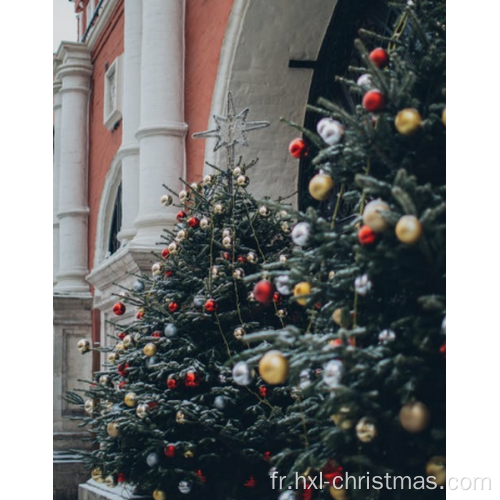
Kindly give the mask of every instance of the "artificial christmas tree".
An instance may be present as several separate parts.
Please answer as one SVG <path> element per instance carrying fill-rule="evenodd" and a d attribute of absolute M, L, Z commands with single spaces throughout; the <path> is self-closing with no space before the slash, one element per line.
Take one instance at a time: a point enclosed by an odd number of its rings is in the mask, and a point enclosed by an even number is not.
<path fill-rule="evenodd" d="M 321 203 L 295 214 L 299 221 L 290 234 L 297 248 L 286 262 L 287 272 L 265 265 L 271 282 L 286 282 L 293 301 L 302 306 L 310 318 L 307 329 L 288 327 L 279 332 L 264 331 L 247 336 L 247 341 L 260 344 L 240 357 L 256 367 L 267 355 L 262 340 L 270 341 L 273 354 L 286 363 L 290 387 L 296 402 L 285 409 L 286 415 L 278 426 L 289 437 L 284 448 L 272 461 L 287 478 L 281 500 L 300 498 L 405 499 L 443 498 L 445 461 L 445 341 L 444 337 L 445 295 L 445 3 L 441 0 L 417 0 L 391 3 L 399 12 L 391 37 L 364 30 L 355 44 L 360 56 L 360 65 L 350 68 L 350 76 L 341 78 L 358 104 L 353 114 L 331 101 L 322 100 L 310 110 L 322 116 L 315 133 L 305 130 L 302 150 L 307 150 L 311 166 L 317 171 L 309 184 L 310 196 Z M 327 480 L 322 488 L 290 493 L 295 473 L 315 480 L 321 472 Z M 338 479 L 346 473 L 355 479 L 343 486 Z M 394 483 L 393 476 L 411 477 L 412 489 L 407 481 Z M 382 486 L 366 479 L 381 475 Z"/>
<path fill-rule="evenodd" d="M 289 228 L 285 215 L 270 210 L 264 202 L 258 202 L 245 190 L 251 179 L 246 175 L 255 162 L 247 165 L 234 159 L 235 144 L 247 144 L 247 131 L 267 126 L 267 122 L 246 122 L 247 109 L 236 115 L 229 95 L 227 117 L 216 117 L 217 128 L 196 136 L 218 138 L 216 148 L 225 147 L 227 151 L 227 167 L 205 177 L 202 183 L 191 184 L 178 193 L 166 193 L 160 201 L 167 207 L 179 199 L 178 226 L 165 231 L 163 247 L 151 269 L 151 276 L 141 276 L 133 288 L 122 295 L 113 309 L 118 318 L 129 307 L 136 311 L 135 321 L 127 324 L 116 322 L 116 344 L 109 353 L 105 369 L 97 373 L 83 399 L 76 393 L 67 394 L 68 399 L 83 406 L 89 415 L 83 422 L 95 435 L 96 449 L 84 457 L 93 470 L 93 478 L 107 483 L 128 482 L 140 493 L 156 498 L 229 499 L 276 498 L 268 474 L 270 457 L 281 449 L 284 438 L 276 429 L 283 410 L 291 401 L 286 388 L 270 388 L 245 362 L 235 363 L 233 358 L 246 347 L 246 336 L 254 330 L 284 327 L 286 317 L 300 317 L 299 309 L 262 282 L 255 284 L 252 274 L 260 276 L 263 263 L 277 262 L 290 251 Z M 275 367 L 271 366 L 268 375 L 273 384 L 279 379 Z M 90 345 L 78 345 L 82 352 L 90 351 Z"/>

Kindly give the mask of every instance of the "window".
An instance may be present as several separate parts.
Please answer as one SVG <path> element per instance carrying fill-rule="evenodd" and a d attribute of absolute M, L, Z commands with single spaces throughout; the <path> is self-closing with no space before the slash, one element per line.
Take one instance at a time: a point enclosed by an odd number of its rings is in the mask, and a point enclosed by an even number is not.
<path fill-rule="evenodd" d="M 110 228 L 109 240 L 108 245 L 108 256 L 114 254 L 120 247 L 120 242 L 118 239 L 118 233 L 120 232 L 122 224 L 122 185 L 120 182 L 117 192 L 114 205 Z"/>

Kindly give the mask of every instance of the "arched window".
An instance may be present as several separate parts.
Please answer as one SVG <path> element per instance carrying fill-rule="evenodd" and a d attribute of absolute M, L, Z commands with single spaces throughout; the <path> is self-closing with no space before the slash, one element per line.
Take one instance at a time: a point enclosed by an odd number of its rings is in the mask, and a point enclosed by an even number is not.
<path fill-rule="evenodd" d="M 121 229 L 122 223 L 122 185 L 120 181 L 114 204 L 112 217 L 111 221 L 109 237 L 108 244 L 108 255 L 111 255 L 117 251 L 120 247 L 120 242 L 118 239 L 118 234 Z"/>

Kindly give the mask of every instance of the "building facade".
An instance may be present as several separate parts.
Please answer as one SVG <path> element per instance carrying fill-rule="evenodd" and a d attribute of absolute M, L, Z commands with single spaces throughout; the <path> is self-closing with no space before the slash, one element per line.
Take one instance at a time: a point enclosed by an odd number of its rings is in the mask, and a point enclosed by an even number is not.
<path fill-rule="evenodd" d="M 207 163 L 218 165 L 221 161 L 212 141 L 194 141 L 190 134 L 212 128 L 214 115 L 224 114 L 227 92 L 232 90 L 237 111 L 250 106 L 249 120 L 270 120 L 270 128 L 252 133 L 252 144 L 243 152 L 248 160 L 259 157 L 250 188 L 256 196 L 291 196 L 296 203 L 299 184 L 299 162 L 288 155 L 288 143 L 297 133 L 280 121 L 280 116 L 303 125 L 316 78 L 331 61 L 321 56 L 340 22 L 347 2 L 333 0 L 74 0 L 78 26 L 78 42 L 62 42 L 54 58 L 54 441 L 55 458 L 54 499 L 77 498 L 73 484 L 87 480 L 75 472 L 72 450 L 86 446 L 75 421 L 71 420 L 77 410 L 62 398 L 66 390 L 85 386 L 102 363 L 99 354 L 81 356 L 76 347 L 79 338 L 86 338 L 95 346 L 105 346 L 112 327 L 108 322 L 121 287 L 131 287 L 136 275 L 148 271 L 163 228 L 175 223 L 175 207 L 164 208 L 159 201 L 165 184 L 177 191 L 183 178 L 189 183 L 199 181 L 210 169 Z M 352 42 L 355 26 L 339 31 Z M 89 481 L 86 494 L 98 486 Z M 342 54 L 342 64 L 349 62 Z"/>

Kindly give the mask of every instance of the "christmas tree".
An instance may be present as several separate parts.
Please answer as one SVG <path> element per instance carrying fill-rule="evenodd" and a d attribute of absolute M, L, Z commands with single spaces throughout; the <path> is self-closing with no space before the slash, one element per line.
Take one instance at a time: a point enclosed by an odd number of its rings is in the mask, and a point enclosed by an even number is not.
<path fill-rule="evenodd" d="M 228 153 L 226 169 L 215 168 L 200 184 L 191 184 L 179 193 L 169 192 L 160 200 L 166 207 L 179 200 L 178 226 L 165 230 L 163 248 L 152 268 L 151 276 L 140 276 L 133 289 L 125 292 L 113 309 L 118 318 L 129 308 L 137 311 L 135 320 L 127 324 L 116 321 L 115 347 L 105 350 L 108 361 L 82 397 L 74 392 L 67 395 L 68 400 L 83 406 L 88 415 L 83 423 L 95 436 L 96 448 L 84 457 L 92 470 L 92 478 L 112 486 L 122 481 L 133 485 L 138 493 L 152 495 L 155 500 L 167 498 L 220 499 L 275 498 L 268 472 L 270 457 L 282 448 L 284 437 L 278 430 L 278 424 L 290 399 L 286 387 L 271 390 L 246 362 L 235 363 L 235 356 L 247 347 L 246 335 L 257 330 L 282 328 L 286 317 L 296 317 L 294 311 L 267 280 L 254 281 L 262 273 L 262 264 L 273 262 L 283 265 L 283 257 L 290 251 L 289 226 L 286 214 L 273 212 L 265 202 L 258 202 L 245 190 L 251 179 L 246 175 L 255 162 L 244 164 L 241 158 L 234 160 L 234 147 L 247 144 L 247 133 L 269 123 L 246 121 L 247 109 L 237 115 L 229 95 L 227 117 L 216 117 L 217 127 L 196 137 L 217 137 L 216 149 L 224 147 Z M 273 364 L 267 378 L 272 382 L 278 381 Z M 81 341 L 79 347 L 82 352 L 90 351 L 89 341 Z M 286 380 L 285 362 L 281 359 L 281 380 Z"/>
<path fill-rule="evenodd" d="M 310 180 L 309 192 L 314 205 L 295 214 L 299 220 L 290 234 L 296 246 L 286 264 L 287 272 L 269 265 L 265 268 L 278 287 L 306 310 L 310 320 L 307 329 L 288 327 L 279 332 L 259 332 L 246 337 L 248 342 L 268 340 L 289 365 L 289 385 L 296 398 L 279 425 L 290 438 L 272 462 L 286 478 L 280 500 L 311 498 L 360 499 L 412 499 L 443 498 L 445 479 L 445 183 L 446 107 L 445 2 L 441 0 L 417 0 L 391 3 L 398 14 L 391 37 L 362 29 L 355 43 L 360 62 L 337 80 L 349 89 L 353 101 L 358 103 L 352 112 L 324 98 L 309 110 L 319 115 L 316 132 L 304 130 L 304 137 L 291 141 L 290 154 L 308 161 L 315 174 Z M 242 356 L 257 365 L 263 350 L 263 343 Z M 305 478 L 295 493 L 295 472 Z M 352 480 L 347 485 L 341 481 L 347 472 Z M 394 476 L 406 477 L 394 483 Z"/>

